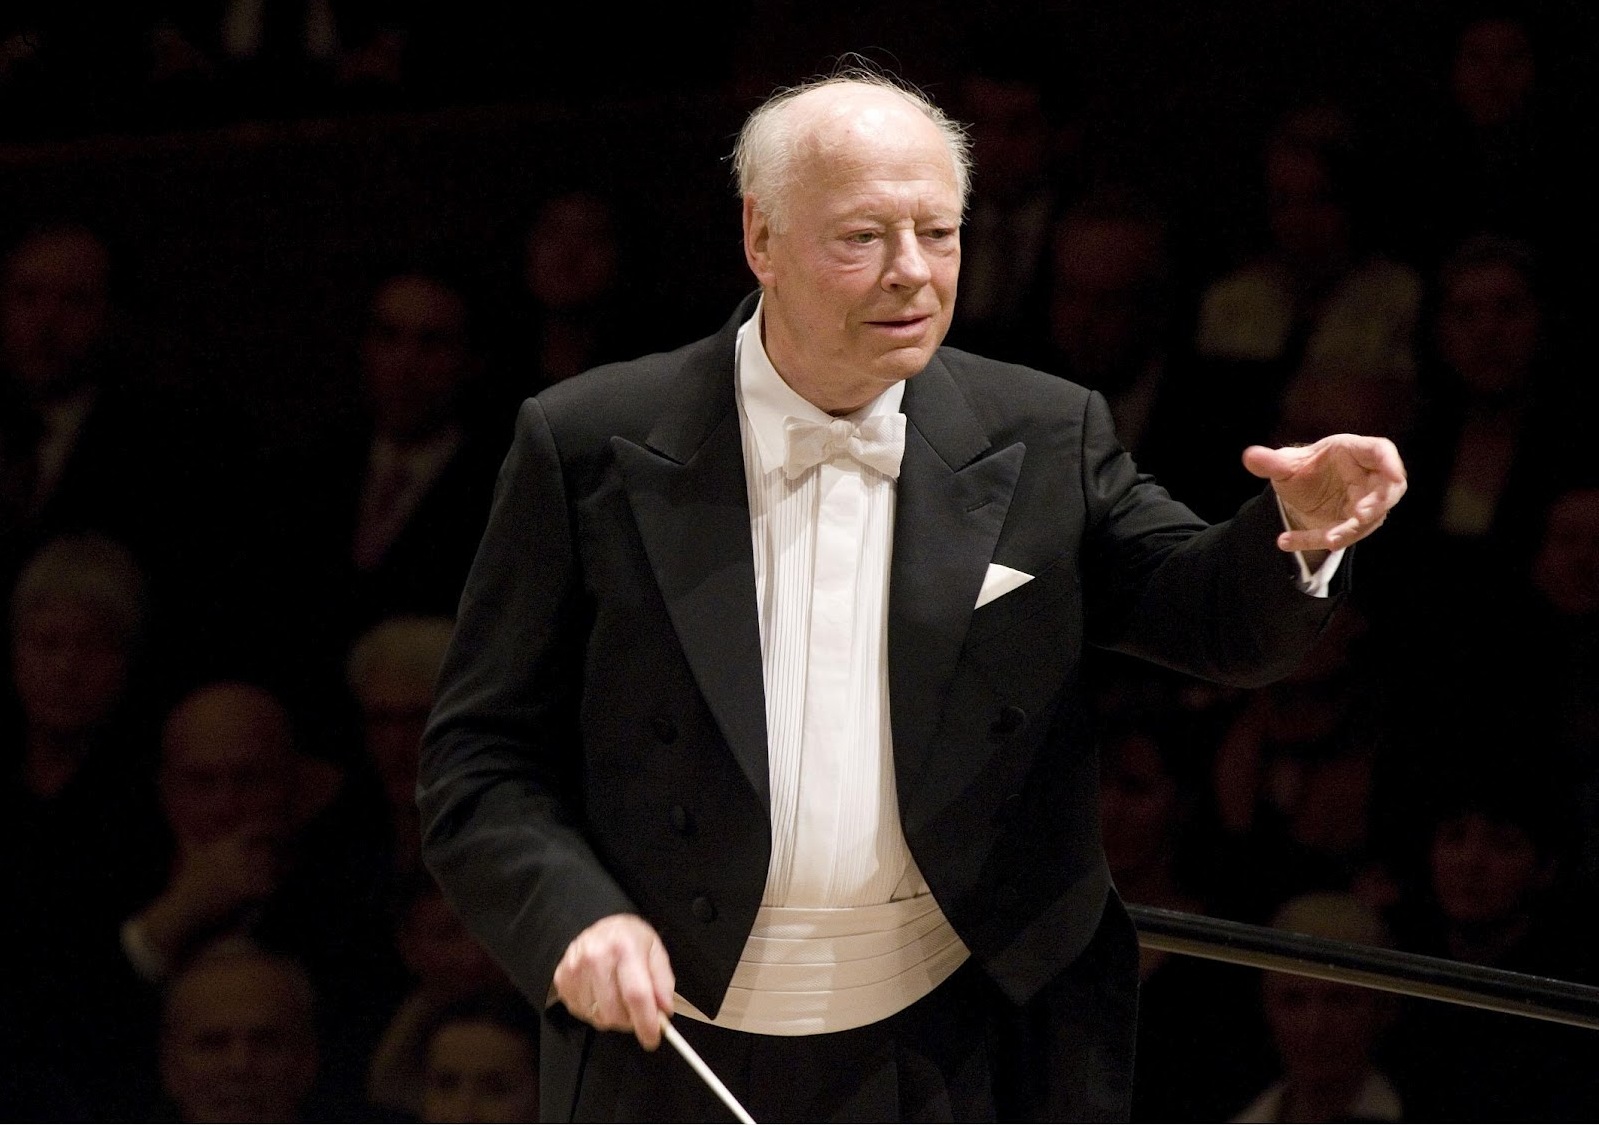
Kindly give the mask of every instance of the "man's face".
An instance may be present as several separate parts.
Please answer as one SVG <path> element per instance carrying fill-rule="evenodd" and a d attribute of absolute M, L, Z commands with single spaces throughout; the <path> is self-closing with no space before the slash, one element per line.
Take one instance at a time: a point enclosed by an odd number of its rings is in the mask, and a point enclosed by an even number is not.
<path fill-rule="evenodd" d="M 104 332 L 108 310 L 109 258 L 104 246 L 86 231 L 61 230 L 35 236 L 18 247 L 6 262 L 0 282 L 0 351 L 6 368 L 31 392 L 44 395 L 68 393 Z"/>
<path fill-rule="evenodd" d="M 1160 235 L 1151 225 L 1131 219 L 1071 219 L 1058 232 L 1055 247 L 1050 309 L 1051 339 L 1070 361 L 1073 377 L 1099 390 L 1114 390 L 1143 372 L 1135 369 L 1159 344 L 1152 297 L 1160 267 Z"/>
<path fill-rule="evenodd" d="M 164 810 L 179 847 L 193 848 L 236 833 L 258 833 L 277 840 L 286 834 L 293 754 L 289 721 L 278 706 L 262 694 L 225 687 L 204 689 L 181 704 L 169 721 L 164 736 L 160 787 Z"/>
<path fill-rule="evenodd" d="M 536 1057 L 525 1038 L 491 1022 L 463 1022 L 446 1025 L 435 1035 L 428 1051 L 423 1099 L 423 1120 L 431 1122 L 528 1122 L 538 1120 L 538 1079 Z"/>
<path fill-rule="evenodd" d="M 921 372 L 946 335 L 953 311 L 960 261 L 961 203 L 950 154 L 935 126 L 919 111 L 887 91 L 833 86 L 800 97 L 815 102 L 791 111 L 811 115 L 798 128 L 806 132 L 779 231 L 751 198 L 745 201 L 745 254 L 765 293 L 764 343 L 776 370 L 797 392 L 824 410 L 843 414 L 866 404 L 889 386 Z"/>
<path fill-rule="evenodd" d="M 540 212 L 527 242 L 526 281 L 529 292 L 543 308 L 558 310 L 582 309 L 603 300 L 616 286 L 619 269 L 619 251 L 612 216 L 607 205 L 599 198 L 582 193 L 573 193 L 551 200 Z"/>
<path fill-rule="evenodd" d="M 121 699 L 127 683 L 129 656 L 127 644 L 95 603 L 64 598 L 38 605 L 17 616 L 12 628 L 13 685 L 31 727 L 60 734 L 82 734 L 105 722 Z"/>
<path fill-rule="evenodd" d="M 1553 875 L 1552 865 L 1542 858 L 1532 837 L 1520 826 L 1469 811 L 1442 821 L 1434 832 L 1430 857 L 1433 891 L 1445 916 L 1457 924 L 1500 923 L 1525 910 L 1534 893 L 1548 885 Z"/>
<path fill-rule="evenodd" d="M 1437 325 L 1439 347 L 1444 359 L 1476 394 L 1492 395 L 1514 390 L 1525 384 L 1535 360 L 1541 339 L 1542 317 L 1539 302 L 1525 276 L 1509 263 L 1485 262 L 1466 267 L 1447 279 Z"/>
<path fill-rule="evenodd" d="M 378 431 L 403 443 L 428 437 L 453 418 L 459 391 L 470 374 L 472 360 L 467 338 L 467 311 L 463 298 L 428 278 L 410 275 L 393 278 L 380 287 L 372 302 L 370 319 L 361 349 L 362 376 Z"/>
<path fill-rule="evenodd" d="M 1462 34 L 1451 73 L 1451 86 L 1456 102 L 1476 126 L 1487 128 L 1503 125 L 1521 115 L 1530 97 L 1536 78 L 1536 61 L 1525 29 L 1517 20 L 1506 18 L 1487 18 L 1476 21 Z"/>
<path fill-rule="evenodd" d="M 1362 1078 L 1371 1066 L 1371 1053 L 1386 1016 L 1386 1003 L 1381 994 L 1355 986 L 1278 974 L 1267 974 L 1262 982 L 1265 1011 L 1274 1042 L 1290 1082 L 1311 1085 L 1352 1083 Z"/>
<path fill-rule="evenodd" d="M 176 984 L 168 1000 L 162 1046 L 162 1083 L 185 1121 L 297 1121 L 300 1106 L 314 1080 L 317 1064 L 311 1017 L 300 984 L 290 972 L 268 961 L 245 960 L 196 968 Z"/>
<path fill-rule="evenodd" d="M 1557 611 L 1565 615 L 1577 617 L 1599 614 L 1599 488 L 1572 489 L 1562 495 L 1550 509 L 1543 539 L 1534 563 L 1533 576 L 1536 587 Z"/>

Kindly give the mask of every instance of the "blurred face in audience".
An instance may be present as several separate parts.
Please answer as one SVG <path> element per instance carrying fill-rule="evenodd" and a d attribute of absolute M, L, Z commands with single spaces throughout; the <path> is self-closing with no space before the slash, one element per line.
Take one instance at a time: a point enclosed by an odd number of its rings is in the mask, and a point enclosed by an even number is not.
<path fill-rule="evenodd" d="M 235 833 L 260 834 L 265 840 L 281 842 L 287 836 L 293 757 L 292 735 L 288 715 L 271 695 L 252 686 L 223 684 L 201 689 L 180 703 L 168 719 L 163 736 L 160 788 L 164 812 L 180 848 L 200 846 Z"/>
<path fill-rule="evenodd" d="M 1067 357 L 1074 377 L 1099 390 L 1114 389 L 1143 373 L 1134 368 L 1159 346 L 1153 297 L 1160 268 L 1160 233 L 1153 225 L 1128 219 L 1069 218 L 1056 235 L 1050 314 L 1052 343 Z"/>
<path fill-rule="evenodd" d="M 573 192 L 548 201 L 541 209 L 529 235 L 526 258 L 526 284 L 537 305 L 554 310 L 574 310 L 593 305 L 607 297 L 618 284 L 619 248 L 610 206 L 597 197 L 581 192 Z"/>
<path fill-rule="evenodd" d="M 1108 747 L 1102 774 L 1100 808 L 1104 846 L 1112 875 L 1123 880 L 1146 874 L 1151 867 L 1166 861 L 1181 811 L 1176 781 L 1170 774 L 1150 736 L 1135 732 Z"/>
<path fill-rule="evenodd" d="M 375 294 L 361 351 L 362 376 L 374 422 L 380 434 L 402 443 L 424 440 L 455 420 L 459 392 L 471 374 L 474 362 L 468 339 L 468 311 L 463 297 L 435 280 L 417 275 L 402 275 L 386 281 Z"/>
<path fill-rule="evenodd" d="M 108 313 L 109 256 L 104 246 L 87 231 L 66 229 L 34 235 L 17 247 L 6 261 L 0 281 L 0 352 L 6 369 L 31 393 L 46 396 L 73 392 L 86 363 L 105 331 Z"/>
<path fill-rule="evenodd" d="M 1335 196 L 1332 183 L 1322 159 L 1309 148 L 1292 145 L 1276 145 L 1268 152 L 1266 174 L 1268 217 L 1274 244 L 1289 261 L 1312 268 L 1323 268 L 1341 262 L 1348 252 L 1350 232 L 1347 212 Z"/>
<path fill-rule="evenodd" d="M 538 1120 L 538 1077 L 535 1051 L 522 1035 L 492 1022 L 464 1022 L 445 1025 L 436 1032 L 429 1047 L 426 1067 L 422 1119 L 428 1122 L 530 1122 Z"/>
<path fill-rule="evenodd" d="M 1559 613 L 1573 617 L 1582 617 L 1599 613 L 1599 489 L 1573 489 L 1562 495 L 1550 509 L 1543 538 L 1534 563 L 1533 576 L 1536 587 Z"/>
<path fill-rule="evenodd" d="M 19 613 L 12 627 L 12 661 L 14 685 L 29 727 L 39 733 L 68 737 L 85 734 L 107 721 L 124 695 L 129 669 L 127 640 L 93 601 L 60 598 L 38 604 Z"/>
<path fill-rule="evenodd" d="M 1359 987 L 1269 972 L 1261 979 L 1267 1024 L 1290 1086 L 1333 1086 L 1353 1083 L 1363 1078 L 1371 1065 L 1371 1055 L 1390 1008 L 1380 993 Z"/>
<path fill-rule="evenodd" d="M 1488 18 L 1475 21 L 1462 34 L 1452 68 L 1451 83 L 1454 99 L 1474 125 L 1485 128 L 1503 125 L 1521 116 L 1527 105 L 1536 77 L 1536 63 L 1526 29 L 1514 19 Z"/>
<path fill-rule="evenodd" d="M 1521 826 L 1476 812 L 1465 812 L 1442 821 L 1433 834 L 1430 857 L 1433 892 L 1444 915 L 1454 923 L 1465 925 L 1502 922 L 1513 918 L 1527 909 L 1532 897 L 1552 881 L 1553 865 L 1541 856 L 1533 838 Z"/>
<path fill-rule="evenodd" d="M 315 1035 L 308 989 L 302 977 L 288 967 L 266 959 L 244 959 L 189 969 L 173 986 L 165 1006 L 161 1058 L 162 1085 L 186 1122 L 255 1122 L 299 1120 L 300 1107 L 315 1078 L 317 1066 Z"/>
<path fill-rule="evenodd" d="M 504 974 L 471 935 L 439 892 L 421 894 L 407 908 L 398 936 L 402 960 L 424 989 L 436 998 L 455 999 L 492 989 L 509 987 Z"/>
<path fill-rule="evenodd" d="M 961 101 L 969 126 L 975 166 L 983 170 L 983 188 L 986 195 L 1007 202 L 1040 183 L 1045 174 L 1051 141 L 1049 121 L 1044 111 L 1042 90 L 1033 82 L 972 75 L 963 82 L 960 91 Z"/>
<path fill-rule="evenodd" d="M 405 674 L 391 674 L 379 666 L 362 685 L 359 692 L 365 746 L 382 780 L 391 805 L 397 808 L 405 807 L 413 816 L 420 744 L 433 701 L 432 689 L 420 690 L 413 677 Z"/>
<path fill-rule="evenodd" d="M 1523 272 L 1508 263 L 1488 262 L 1465 266 L 1446 279 L 1437 329 L 1439 348 L 1444 359 L 1473 393 L 1495 395 L 1518 389 L 1527 384 L 1540 342 L 1542 318 L 1538 302 Z"/>

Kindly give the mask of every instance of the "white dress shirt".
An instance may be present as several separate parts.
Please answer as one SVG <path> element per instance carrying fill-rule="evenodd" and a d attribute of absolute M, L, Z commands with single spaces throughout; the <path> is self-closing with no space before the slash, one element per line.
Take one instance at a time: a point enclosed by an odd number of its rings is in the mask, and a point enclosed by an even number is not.
<path fill-rule="evenodd" d="M 899 819 L 892 748 L 887 660 L 888 585 L 896 496 L 896 480 L 844 456 L 824 461 L 790 480 L 784 470 L 789 418 L 826 424 L 834 419 L 790 389 L 773 367 L 761 342 L 759 309 L 738 336 L 737 383 L 750 513 L 767 717 L 772 853 L 761 910 L 716 1021 L 719 1026 L 768 1034 L 807 1034 L 843 1030 L 884 1019 L 931 992 L 969 955 L 937 905 L 908 850 Z M 851 421 L 897 412 L 905 389 L 898 383 L 852 416 Z M 677 1009 L 692 1018 L 706 1018 L 679 997 Z"/>
<path fill-rule="evenodd" d="M 678 996 L 675 1008 L 685 1016 L 746 1032 L 791 1035 L 841 1031 L 885 1019 L 930 993 L 970 956 L 930 892 L 907 846 L 899 818 L 890 719 L 887 655 L 889 572 L 893 543 L 897 480 L 840 454 L 790 478 L 785 471 L 789 420 L 827 425 L 835 420 L 784 383 L 764 350 L 759 307 L 738 333 L 736 369 L 762 653 L 767 726 L 772 852 L 762 906 L 715 1021 Z M 899 382 L 846 419 L 853 422 L 898 412 L 905 389 Z M 1314 577 L 1300 564 L 1305 587 L 1322 596 L 1343 552 L 1336 552 Z"/>

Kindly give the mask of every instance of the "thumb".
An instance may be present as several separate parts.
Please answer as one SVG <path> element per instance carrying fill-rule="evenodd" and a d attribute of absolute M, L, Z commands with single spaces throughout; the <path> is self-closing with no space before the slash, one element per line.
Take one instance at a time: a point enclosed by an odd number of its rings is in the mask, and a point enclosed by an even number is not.
<path fill-rule="evenodd" d="M 1303 462 L 1303 451 L 1296 448 L 1271 448 L 1255 444 L 1245 450 L 1242 457 L 1243 465 L 1251 474 L 1263 479 L 1282 479 L 1291 475 Z"/>

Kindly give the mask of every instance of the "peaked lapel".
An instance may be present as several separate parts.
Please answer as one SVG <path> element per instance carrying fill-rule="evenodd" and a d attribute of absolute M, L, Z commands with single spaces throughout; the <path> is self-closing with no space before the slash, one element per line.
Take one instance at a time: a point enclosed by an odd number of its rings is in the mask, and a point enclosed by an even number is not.
<path fill-rule="evenodd" d="M 770 802 L 764 688 L 749 509 L 734 380 L 734 351 L 737 327 L 754 311 L 751 297 L 719 334 L 688 352 L 681 373 L 681 393 L 671 409 L 657 420 L 641 445 L 619 436 L 611 439 L 630 503 L 649 561 L 683 651 L 716 722 L 745 775 L 763 802 Z"/>
<path fill-rule="evenodd" d="M 889 598 L 888 649 L 893 749 L 901 808 L 908 813 L 913 806 L 917 782 L 926 767 L 947 692 L 986 571 L 1007 514 L 1026 449 L 1020 442 L 996 452 L 941 358 L 937 357 L 907 384 L 903 408 L 907 416 L 907 441 L 898 484 Z"/>

